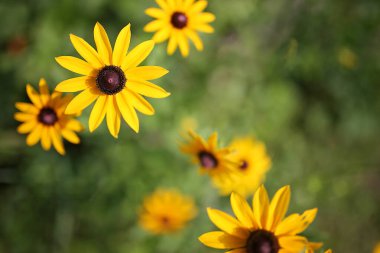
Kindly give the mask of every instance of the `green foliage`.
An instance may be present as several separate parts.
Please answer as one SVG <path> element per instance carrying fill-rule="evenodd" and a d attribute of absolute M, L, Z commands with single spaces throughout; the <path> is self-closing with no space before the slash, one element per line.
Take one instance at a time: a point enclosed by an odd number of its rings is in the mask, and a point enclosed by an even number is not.
<path fill-rule="evenodd" d="M 312 241 L 322 241 L 337 252 L 369 252 L 380 237 L 380 144 L 379 140 L 380 126 L 379 74 L 380 2 L 376 0 L 261 1 L 255 0 L 211 1 L 209 8 L 217 17 L 215 34 L 204 36 L 205 52 L 197 52 L 192 48 L 189 59 L 182 59 L 178 52 L 174 57 L 166 56 L 166 44 L 158 45 L 145 64 L 165 66 L 171 72 L 157 83 L 172 93 L 168 99 L 151 101 L 156 109 L 154 117 L 140 116 L 141 130 L 137 136 L 124 123 L 118 141 L 109 135 L 104 123 L 94 134 L 81 133 L 82 144 L 76 146 L 66 143 L 67 155 L 61 158 L 55 151 L 43 152 L 39 146 L 27 147 L 22 136 L 16 133 L 17 123 L 13 119 L 15 101 L 26 101 L 25 84 L 29 82 L 36 86 L 40 77 L 46 77 L 51 89 L 62 80 L 73 75 L 56 64 L 54 56 L 75 54 L 68 37 L 71 32 L 92 42 L 94 25 L 97 20 L 104 25 L 113 41 L 121 28 L 128 23 L 132 23 L 132 46 L 152 36 L 143 32 L 143 26 L 150 20 L 143 9 L 154 5 L 154 1 L 96 0 L 75 0 L 53 1 L 46 0 L 20 1 L 3 0 L 0 4 L 0 15 L 2 19 L 0 65 L 1 94 L 0 101 L 2 110 L 0 140 L 0 252 L 15 253 L 44 252 L 71 253 L 124 252 L 142 253 L 149 252 L 219 252 L 202 246 L 196 239 L 199 235 L 213 228 L 205 212 L 207 205 L 228 211 L 229 206 L 227 197 L 219 197 L 207 178 L 199 176 L 197 170 L 178 149 L 182 121 L 189 116 L 198 121 L 198 130 L 205 136 L 215 130 L 220 132 L 222 143 L 226 144 L 235 136 L 253 134 L 266 143 L 274 163 L 265 183 L 271 193 L 285 184 L 292 185 L 291 211 L 299 212 L 312 207 L 319 207 L 318 218 L 306 233 Z M 157 187 L 175 187 L 196 199 L 200 214 L 186 229 L 175 235 L 151 236 L 137 225 L 137 212 L 143 197 Z M 80 117 L 87 126 L 89 109 Z M 340 55 L 345 48 L 352 53 L 351 58 Z"/>

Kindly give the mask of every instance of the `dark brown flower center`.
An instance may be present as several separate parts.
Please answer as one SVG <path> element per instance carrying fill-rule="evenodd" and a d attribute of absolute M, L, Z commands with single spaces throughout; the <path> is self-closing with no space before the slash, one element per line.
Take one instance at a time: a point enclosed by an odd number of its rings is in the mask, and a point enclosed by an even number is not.
<path fill-rule="evenodd" d="M 218 163 L 217 159 L 215 157 L 212 153 L 206 151 L 202 151 L 198 153 L 198 157 L 200 162 L 202 166 L 203 167 L 208 169 L 212 169 L 216 167 L 217 167 Z"/>
<path fill-rule="evenodd" d="M 188 20 L 187 16 L 184 13 L 180 12 L 174 12 L 172 15 L 171 19 L 171 23 L 174 27 L 178 29 L 182 29 L 187 26 Z"/>
<path fill-rule="evenodd" d="M 244 161 L 241 161 L 239 168 L 241 170 L 246 170 L 247 169 L 249 165 L 248 165 L 247 161 L 243 160 Z"/>
<path fill-rule="evenodd" d="M 108 95 L 112 95 L 117 93 L 121 91 L 125 86 L 127 80 L 124 73 L 119 67 L 110 65 L 111 66 L 106 66 L 102 69 L 99 72 L 96 79 L 96 84 L 99 89 L 100 90 L 104 93 Z"/>
<path fill-rule="evenodd" d="M 257 230 L 252 232 L 248 239 L 247 244 L 247 253 L 278 253 L 280 249 L 279 245 L 278 240 L 275 235 L 271 232 L 264 230 Z"/>
<path fill-rule="evenodd" d="M 54 109 L 47 107 L 45 107 L 41 109 L 38 115 L 38 121 L 45 125 L 46 125 L 50 126 L 56 124 L 54 123 L 58 121 L 58 119 L 57 115 Z"/>

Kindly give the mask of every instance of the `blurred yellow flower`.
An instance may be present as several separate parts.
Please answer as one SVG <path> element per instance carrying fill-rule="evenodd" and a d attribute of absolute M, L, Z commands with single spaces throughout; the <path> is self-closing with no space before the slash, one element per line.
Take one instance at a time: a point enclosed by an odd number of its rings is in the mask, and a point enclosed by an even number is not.
<path fill-rule="evenodd" d="M 22 123 L 16 130 L 21 134 L 28 134 L 26 140 L 27 146 L 32 146 L 36 144 L 40 141 L 43 149 L 48 150 L 53 146 L 59 154 L 64 155 L 65 153 L 62 137 L 72 143 L 77 144 L 81 141 L 75 132 L 83 131 L 83 127 L 79 121 L 73 119 L 73 116 L 65 115 L 64 112 L 65 108 L 72 98 L 71 96 L 62 97 L 60 92 L 54 92 L 50 94 L 46 81 L 40 78 L 39 87 L 40 94 L 29 84 L 27 84 L 26 89 L 28 96 L 32 103 L 33 104 L 20 102 L 16 103 L 16 108 L 22 111 L 15 113 L 14 118 Z"/>
<path fill-rule="evenodd" d="M 156 43 L 159 43 L 168 40 L 167 53 L 172 56 L 178 46 L 183 57 L 187 57 L 189 53 L 189 45 L 188 38 L 192 41 L 198 51 L 203 51 L 203 44 L 197 32 L 213 33 L 214 29 L 208 24 L 216 19 L 212 13 L 204 12 L 202 11 L 207 7 L 208 2 L 204 0 L 197 1 L 191 0 L 156 0 L 156 2 L 160 8 L 150 8 L 146 9 L 145 13 L 150 16 L 156 19 L 147 24 L 143 29 L 147 32 L 155 32 L 153 39 Z"/>
<path fill-rule="evenodd" d="M 98 127 L 106 116 L 107 125 L 111 135 L 117 138 L 120 128 L 120 117 L 122 116 L 126 122 L 135 132 L 139 132 L 139 121 L 135 109 L 146 115 L 154 115 L 154 108 L 141 95 L 154 98 L 163 98 L 171 95 L 160 87 L 148 81 L 159 78 L 168 73 L 166 69 L 156 66 L 138 66 L 151 52 L 155 43 L 151 40 L 143 42 L 137 46 L 127 54 L 129 48 L 131 36 L 130 25 L 125 26 L 118 35 L 113 51 L 105 29 L 97 22 L 94 29 L 94 37 L 97 51 L 84 40 L 72 34 L 69 36 L 74 47 L 77 51 L 85 60 L 85 61 L 75 57 L 65 56 L 57 57 L 56 61 L 63 67 L 82 76 L 66 80 L 58 84 L 55 90 L 63 92 L 75 92 L 82 91 L 69 104 L 65 112 L 66 114 L 78 113 L 95 101 L 96 101 L 89 118 L 89 129 L 91 133 Z"/>
<path fill-rule="evenodd" d="M 193 201 L 190 197 L 184 196 L 180 193 L 174 190 L 168 190 L 160 189 L 145 198 L 139 214 L 139 222 L 142 227 L 148 231 L 155 234 L 163 234 L 176 232 L 182 229 L 189 221 L 195 217 L 197 210 Z"/>
<path fill-rule="evenodd" d="M 325 253 L 332 253 L 332 250 L 331 249 L 327 249 L 329 250 L 325 251 Z"/>
<path fill-rule="evenodd" d="M 317 213 L 317 209 L 311 209 L 306 211 L 302 214 L 292 214 L 284 219 L 287 211 L 290 199 L 290 186 L 285 186 L 277 191 L 270 203 L 267 192 L 264 186 L 260 186 L 257 190 L 253 199 L 253 210 L 249 205 L 245 199 L 238 194 L 234 193 L 231 194 L 231 205 L 236 218 L 216 209 L 207 208 L 208 214 L 210 219 L 221 231 L 208 232 L 200 236 L 199 239 L 204 245 L 214 248 L 228 250 L 229 253 L 256 253 L 260 252 L 281 253 L 298 253 L 304 250 L 308 242 L 306 238 L 297 234 L 304 231 L 313 221 Z"/>
<path fill-rule="evenodd" d="M 214 184 L 219 188 L 221 194 L 226 195 L 235 192 L 245 197 L 246 196 L 254 193 L 259 185 L 261 185 L 265 177 L 266 173 L 269 169 L 271 165 L 271 160 L 266 151 L 266 147 L 263 143 L 256 140 L 253 138 L 248 137 L 244 138 L 239 138 L 234 140 L 230 146 L 232 152 L 229 157 L 239 165 L 239 166 L 234 167 L 235 173 L 229 180 L 217 181 L 219 180 L 214 180 Z"/>
<path fill-rule="evenodd" d="M 217 133 L 213 133 L 209 138 L 208 141 L 204 140 L 203 138 L 192 131 L 189 131 L 189 138 L 187 142 L 182 144 L 180 148 L 183 153 L 186 153 L 192 156 L 192 161 L 200 166 L 200 174 L 207 174 L 219 182 L 223 182 L 225 180 L 229 180 L 235 168 L 239 165 L 233 161 L 229 156 L 232 151 L 228 148 L 218 148 L 217 141 L 218 137 Z"/>
<path fill-rule="evenodd" d="M 350 48 L 344 47 L 342 48 L 341 48 L 338 54 L 338 62 L 344 67 L 348 69 L 353 69 L 356 67 L 357 63 L 357 56 Z"/>
<path fill-rule="evenodd" d="M 380 242 L 378 242 L 374 248 L 373 253 L 380 253 Z"/>
<path fill-rule="evenodd" d="M 314 253 L 316 249 L 317 250 L 320 249 L 323 245 L 323 243 L 315 242 L 308 242 L 306 246 L 306 250 L 305 253 Z"/>

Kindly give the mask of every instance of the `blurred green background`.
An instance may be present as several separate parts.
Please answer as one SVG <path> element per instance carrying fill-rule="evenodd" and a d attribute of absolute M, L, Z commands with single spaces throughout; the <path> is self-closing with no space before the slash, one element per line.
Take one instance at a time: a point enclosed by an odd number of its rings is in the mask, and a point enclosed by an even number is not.
<path fill-rule="evenodd" d="M 323 242 L 337 252 L 370 252 L 380 236 L 380 40 L 380 0 L 297 0 L 291 1 L 233 0 L 211 0 L 208 9 L 217 16 L 215 34 L 203 36 L 206 51 L 197 53 L 193 47 L 189 58 L 183 59 L 178 52 L 172 57 L 166 55 L 166 44 L 159 44 L 144 64 L 164 66 L 172 72 L 157 82 L 173 94 L 166 100 L 149 99 L 157 110 L 154 117 L 140 115 L 141 131 L 137 136 L 123 123 L 118 141 L 111 138 L 104 124 L 93 134 L 83 132 L 81 145 L 65 144 L 68 154 L 63 158 L 54 151 L 44 152 L 40 146 L 26 147 L 25 137 L 16 133 L 17 122 L 13 118 L 15 101 L 26 101 L 25 84 L 29 82 L 36 86 L 40 77 L 45 77 L 51 87 L 74 74 L 58 66 L 53 57 L 64 55 L 76 55 L 69 41 L 69 32 L 84 38 L 93 45 L 93 27 L 97 20 L 104 25 L 113 43 L 119 30 L 130 22 L 132 26 L 132 46 L 152 37 L 143 32 L 143 26 L 151 19 L 143 13 L 146 7 L 156 6 L 154 1 L 102 0 L 19 0 L 1 0 L 0 7 L 2 26 L 0 33 L 1 125 L 0 142 L 0 253 L 28 253 L 32 252 L 69 253 L 222 252 L 206 248 L 196 240 L 199 235 L 214 228 L 206 216 L 205 207 L 210 206 L 230 211 L 228 198 L 219 196 L 206 177 L 199 176 L 197 170 L 178 149 L 184 125 L 191 120 L 197 122 L 199 132 L 205 137 L 215 130 L 219 131 L 222 144 L 228 144 L 233 137 L 251 134 L 264 141 L 273 160 L 273 166 L 265 182 L 270 194 L 287 183 L 292 186 L 291 211 L 299 212 L 312 207 L 319 207 L 317 219 L 306 233 L 310 240 Z M 137 210 L 144 196 L 161 186 L 177 188 L 196 199 L 200 214 L 186 229 L 175 235 L 152 236 L 137 225 Z M 80 118 L 87 127 L 88 108 Z"/>

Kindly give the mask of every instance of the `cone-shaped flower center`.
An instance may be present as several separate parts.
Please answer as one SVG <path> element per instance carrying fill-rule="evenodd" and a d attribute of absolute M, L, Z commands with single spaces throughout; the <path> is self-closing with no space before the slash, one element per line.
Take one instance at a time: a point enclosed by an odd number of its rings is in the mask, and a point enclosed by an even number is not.
<path fill-rule="evenodd" d="M 96 79 L 96 83 L 98 88 L 104 93 L 108 95 L 112 95 L 117 93 L 121 91 L 125 86 L 125 84 L 127 80 L 124 73 L 119 67 L 110 65 L 112 66 L 106 66 L 102 69 L 99 72 Z"/>
<path fill-rule="evenodd" d="M 55 124 L 56 121 L 57 123 L 58 118 L 56 112 L 52 108 L 46 107 L 41 109 L 38 115 L 38 121 L 45 125 L 49 125 L 50 126 Z"/>
<path fill-rule="evenodd" d="M 203 167 L 208 169 L 212 169 L 216 167 L 218 163 L 218 162 L 214 155 L 213 154 L 206 151 L 200 151 L 198 155 L 199 160 L 202 166 Z"/>
<path fill-rule="evenodd" d="M 188 23 L 188 19 L 186 15 L 184 13 L 180 12 L 174 12 L 171 18 L 171 23 L 174 27 L 178 29 L 182 29 L 182 28 L 186 27 L 187 23 Z"/>
<path fill-rule="evenodd" d="M 248 165 L 247 161 L 243 160 L 242 162 L 241 160 L 240 167 L 239 165 L 240 170 L 246 170 L 247 169 L 249 165 Z"/>
<path fill-rule="evenodd" d="M 257 230 L 252 232 L 248 239 L 247 244 L 247 253 L 278 253 L 278 252 L 280 248 L 278 241 L 275 235 L 272 233 L 268 231 L 264 230 Z"/>

